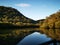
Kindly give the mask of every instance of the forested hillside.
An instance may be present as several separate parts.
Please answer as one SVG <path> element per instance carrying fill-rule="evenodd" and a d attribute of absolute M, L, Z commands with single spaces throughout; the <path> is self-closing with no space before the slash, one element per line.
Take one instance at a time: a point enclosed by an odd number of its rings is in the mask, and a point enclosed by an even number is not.
<path fill-rule="evenodd" d="M 35 23 L 35 21 L 26 17 L 16 9 L 9 7 L 0 6 L 0 23 L 8 23 L 16 25 L 27 25 Z"/>
<path fill-rule="evenodd" d="M 55 13 L 46 18 L 43 23 L 40 27 L 43 28 L 60 28 L 60 11 L 59 11 Z"/>

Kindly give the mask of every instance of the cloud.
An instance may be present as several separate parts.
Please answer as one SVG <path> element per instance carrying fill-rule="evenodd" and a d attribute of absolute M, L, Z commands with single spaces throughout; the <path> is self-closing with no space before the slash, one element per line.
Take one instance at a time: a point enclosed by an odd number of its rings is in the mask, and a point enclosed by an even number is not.
<path fill-rule="evenodd" d="M 21 4 L 17 4 L 14 6 L 25 7 L 30 7 L 32 5 L 25 3 L 19 3 Z"/>

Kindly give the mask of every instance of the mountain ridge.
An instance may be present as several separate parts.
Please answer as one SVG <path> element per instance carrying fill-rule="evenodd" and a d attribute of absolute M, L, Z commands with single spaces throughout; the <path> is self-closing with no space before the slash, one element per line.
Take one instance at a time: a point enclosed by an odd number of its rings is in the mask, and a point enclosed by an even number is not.
<path fill-rule="evenodd" d="M 28 24 L 33 23 L 37 22 L 25 16 L 20 12 L 16 9 L 11 7 L 0 6 L 0 23 L 10 23 L 15 24 L 20 23 L 18 24 L 22 23 L 26 23 L 24 24 L 30 23 Z"/>

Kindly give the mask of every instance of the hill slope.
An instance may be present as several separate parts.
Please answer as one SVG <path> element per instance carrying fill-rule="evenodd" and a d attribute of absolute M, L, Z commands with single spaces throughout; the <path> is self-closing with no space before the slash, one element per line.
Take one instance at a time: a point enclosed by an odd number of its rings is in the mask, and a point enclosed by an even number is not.
<path fill-rule="evenodd" d="M 45 19 L 43 25 L 42 23 L 41 27 L 48 28 L 60 28 L 60 11 L 57 12 L 51 15 Z"/>
<path fill-rule="evenodd" d="M 9 7 L 0 6 L 0 23 L 9 23 L 19 25 L 23 23 L 23 24 L 30 23 L 28 24 L 33 23 L 35 22 L 35 21 L 26 17 L 16 9 Z"/>

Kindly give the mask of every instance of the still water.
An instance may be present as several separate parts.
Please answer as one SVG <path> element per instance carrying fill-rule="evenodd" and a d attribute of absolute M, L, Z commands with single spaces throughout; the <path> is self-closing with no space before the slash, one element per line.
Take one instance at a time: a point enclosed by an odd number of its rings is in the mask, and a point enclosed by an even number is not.
<path fill-rule="evenodd" d="M 41 34 L 37 32 L 35 32 L 27 36 L 21 41 L 16 45 L 39 45 L 40 44 L 51 40 L 52 39 L 48 37 L 44 34 Z M 52 45 L 52 44 L 51 43 L 51 45 Z"/>
<path fill-rule="evenodd" d="M 41 29 L 43 30 L 39 29 L 35 28 L 36 29 L 32 28 L 30 29 L 5 29 L 7 30 L 3 29 L 5 30 L 0 29 L 0 44 L 3 45 L 17 45 L 15 44 L 20 45 L 38 45 L 43 44 L 47 42 L 49 42 L 53 39 L 60 40 L 60 29 Z M 60 45 L 60 42 L 55 42 L 58 44 L 56 45 Z M 53 45 L 53 43 L 48 44 L 51 45 Z M 8 42 L 8 43 L 7 44 L 7 42 Z"/>

